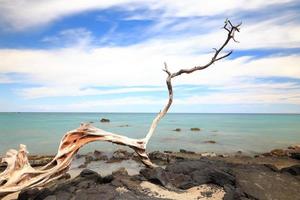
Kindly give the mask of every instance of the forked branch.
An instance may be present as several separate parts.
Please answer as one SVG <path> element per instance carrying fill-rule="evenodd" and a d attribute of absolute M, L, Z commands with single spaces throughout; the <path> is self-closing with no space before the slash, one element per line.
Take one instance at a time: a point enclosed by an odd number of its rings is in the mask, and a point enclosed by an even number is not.
<path fill-rule="evenodd" d="M 220 55 L 220 54 L 231 40 L 237 42 L 235 38 L 234 37 L 235 32 L 240 30 L 241 23 L 236 26 L 233 25 L 230 20 L 226 19 L 223 29 L 224 29 L 228 32 L 225 40 L 222 45 L 218 48 L 214 48 L 214 53 L 212 57 L 208 63 L 204 65 L 192 67 L 193 68 L 181 69 L 176 72 L 172 73 L 170 72 L 166 63 L 164 63 L 165 67 L 163 70 L 167 73 L 166 83 L 167 85 L 169 96 L 167 104 L 165 106 L 161 112 L 159 112 L 155 119 L 153 121 L 146 137 L 145 138 L 145 144 L 146 146 L 148 142 L 151 137 L 154 133 L 157 126 L 159 122 L 165 115 L 168 111 L 173 101 L 172 79 L 183 74 L 188 74 L 192 73 L 196 71 L 202 70 L 210 66 L 215 63 L 215 62 L 225 58 L 232 54 L 232 50 L 228 52 L 223 55 Z"/>
<path fill-rule="evenodd" d="M 237 42 L 234 37 L 236 31 L 240 31 L 241 24 L 235 26 L 227 19 L 223 28 L 227 31 L 227 36 L 224 42 L 218 49 L 214 48 L 214 53 L 211 59 L 207 64 L 200 66 L 196 66 L 192 68 L 182 69 L 173 73 L 170 72 L 166 63 L 163 70 L 165 71 L 167 75 L 166 82 L 168 90 L 168 101 L 167 103 L 154 119 L 145 138 L 139 139 L 134 139 L 105 131 L 87 124 L 83 124 L 78 128 L 65 134 L 60 143 L 57 155 L 54 158 L 50 163 L 43 167 L 35 169 L 29 164 L 27 156 L 28 153 L 25 145 L 20 145 L 20 151 L 10 150 L 6 153 L 6 157 L 2 159 L 2 162 L 8 163 L 5 171 L 0 174 L 0 194 L 8 193 L 34 187 L 40 187 L 60 177 L 67 172 L 74 156 L 82 146 L 88 143 L 96 141 L 106 141 L 117 144 L 127 146 L 133 149 L 147 167 L 155 167 L 146 154 L 146 147 L 149 141 L 156 129 L 160 120 L 165 116 L 173 102 L 173 96 L 172 79 L 183 74 L 189 74 L 199 70 L 202 70 L 210 66 L 214 63 L 229 56 L 232 52 L 232 50 L 222 55 L 220 55 L 230 40 Z"/>

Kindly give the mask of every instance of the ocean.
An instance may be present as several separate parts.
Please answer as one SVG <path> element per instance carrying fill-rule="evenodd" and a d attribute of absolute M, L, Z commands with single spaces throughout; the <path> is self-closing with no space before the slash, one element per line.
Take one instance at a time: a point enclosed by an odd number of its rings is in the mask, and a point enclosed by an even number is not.
<path fill-rule="evenodd" d="M 169 113 L 160 123 L 156 132 L 151 139 L 147 147 L 147 151 L 164 150 L 178 151 L 183 149 L 200 152 L 233 153 L 239 151 L 249 154 L 253 154 L 270 151 L 275 148 L 285 148 L 291 145 L 300 143 L 300 115 L 294 114 L 199 114 Z M 0 155 L 3 156 L 8 149 L 18 149 L 19 144 L 25 144 L 30 154 L 56 154 L 59 143 L 65 132 L 79 127 L 81 122 L 93 122 L 93 125 L 102 129 L 133 138 L 143 138 L 146 134 L 152 121 L 156 114 L 152 113 L 0 113 Z M 120 146 L 105 142 L 95 142 L 85 146 L 80 152 L 85 153 L 96 149 L 102 151 L 111 151 L 121 147 Z M 100 123 L 100 118 L 106 118 L 110 119 L 110 123 Z M 204 142 L 210 140 L 217 142 L 214 144 L 208 144 Z M 200 128 L 202 131 L 191 131 L 190 128 Z M 181 128 L 180 132 L 172 131 L 177 128 Z"/>

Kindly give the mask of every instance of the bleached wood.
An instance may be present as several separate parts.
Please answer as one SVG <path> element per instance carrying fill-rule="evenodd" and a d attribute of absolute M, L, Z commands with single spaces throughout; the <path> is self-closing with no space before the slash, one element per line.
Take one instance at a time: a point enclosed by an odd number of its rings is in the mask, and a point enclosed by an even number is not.
<path fill-rule="evenodd" d="M 9 150 L 1 161 L 7 163 L 7 167 L 0 175 L 0 194 L 10 193 L 30 188 L 43 186 L 48 183 L 63 176 L 68 170 L 74 156 L 79 150 L 83 146 L 88 143 L 98 141 L 107 141 L 113 143 L 130 147 L 135 151 L 143 163 L 148 167 L 156 167 L 149 158 L 146 152 L 146 147 L 150 139 L 154 133 L 161 119 L 165 116 L 173 102 L 173 98 L 172 79 L 182 74 L 189 74 L 199 70 L 202 70 L 210 66 L 217 61 L 227 57 L 233 52 L 230 51 L 221 56 L 219 55 L 231 39 L 235 41 L 234 35 L 235 31 L 239 31 L 240 24 L 234 27 L 229 20 L 226 20 L 223 28 L 228 32 L 226 39 L 219 49 L 214 49 L 215 51 L 210 61 L 206 64 L 202 66 L 196 66 L 192 68 L 182 69 L 174 73 L 169 72 L 166 62 L 164 70 L 167 74 L 166 82 L 169 96 L 167 103 L 154 119 L 145 138 L 139 139 L 133 139 L 128 137 L 105 131 L 88 124 L 83 124 L 78 128 L 65 134 L 60 143 L 57 154 L 49 164 L 39 168 L 32 168 L 29 162 L 27 155 L 28 153 L 25 145 L 20 145 L 20 150 Z"/>

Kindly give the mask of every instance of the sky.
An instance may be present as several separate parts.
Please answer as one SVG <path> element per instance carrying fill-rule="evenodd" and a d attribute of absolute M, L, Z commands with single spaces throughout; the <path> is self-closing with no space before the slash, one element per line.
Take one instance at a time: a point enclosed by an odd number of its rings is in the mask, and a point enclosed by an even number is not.
<path fill-rule="evenodd" d="M 206 64 L 212 56 L 213 48 L 219 47 L 226 38 L 226 32 L 222 28 L 227 17 L 235 24 L 242 22 L 241 32 L 235 35 L 239 43 L 230 42 L 225 51 L 233 50 L 233 54 L 204 70 L 177 77 L 173 80 L 174 94 L 174 101 L 170 112 L 199 113 L 300 113 L 300 2 L 296 0 L 226 0 L 222 1 L 180 0 L 27 0 L 0 0 L 0 112 L 158 112 L 167 101 L 166 75 L 162 70 L 166 61 L 172 73 L 180 69 Z"/>

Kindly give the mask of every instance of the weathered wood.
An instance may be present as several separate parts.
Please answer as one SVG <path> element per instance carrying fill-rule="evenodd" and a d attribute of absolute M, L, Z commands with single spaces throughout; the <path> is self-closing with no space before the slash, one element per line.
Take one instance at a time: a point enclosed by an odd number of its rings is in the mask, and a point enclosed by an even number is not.
<path fill-rule="evenodd" d="M 0 175 L 0 194 L 14 192 L 33 187 L 40 187 L 64 175 L 68 170 L 74 156 L 82 146 L 88 143 L 98 141 L 107 141 L 113 143 L 130 147 L 135 151 L 141 160 L 146 166 L 151 168 L 156 167 L 149 158 L 146 152 L 146 147 L 150 139 L 154 133 L 161 119 L 165 116 L 173 102 L 173 98 L 172 79 L 182 74 L 189 74 L 199 70 L 202 70 L 210 66 L 217 61 L 227 57 L 233 52 L 230 51 L 222 56 L 219 55 L 232 38 L 235 42 L 234 33 L 239 30 L 240 24 L 234 27 L 229 20 L 226 20 L 223 28 L 228 32 L 226 39 L 219 49 L 214 49 L 215 51 L 211 59 L 207 64 L 187 69 L 182 69 L 174 73 L 169 72 L 166 62 L 164 70 L 167 74 L 166 82 L 169 96 L 167 103 L 154 119 L 145 138 L 139 139 L 133 139 L 128 137 L 105 131 L 88 124 L 83 124 L 77 129 L 67 132 L 61 140 L 57 154 L 49 164 L 39 168 L 33 168 L 28 161 L 26 146 L 21 144 L 19 150 L 9 150 L 6 155 L 1 161 L 7 163 L 7 167 Z"/>

